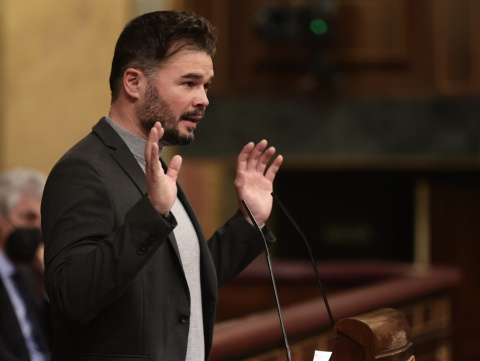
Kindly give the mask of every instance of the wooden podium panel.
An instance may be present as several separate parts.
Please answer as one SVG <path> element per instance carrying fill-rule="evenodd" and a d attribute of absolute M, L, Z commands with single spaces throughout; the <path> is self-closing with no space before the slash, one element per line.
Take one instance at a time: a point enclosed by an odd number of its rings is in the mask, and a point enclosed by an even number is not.
<path fill-rule="evenodd" d="M 330 361 L 414 361 L 410 328 L 406 319 L 402 313 L 394 309 L 388 308 L 381 308 L 365 314 L 340 320 L 335 325 L 333 332 L 337 337 Z"/>
<path fill-rule="evenodd" d="M 413 354 L 416 361 L 452 361 L 451 352 L 452 319 L 451 291 L 460 283 L 460 274 L 456 269 L 447 267 L 435 267 L 421 268 L 408 264 L 373 261 L 364 262 L 322 262 L 317 265 L 326 288 L 335 323 L 332 327 L 317 287 L 312 286 L 315 280 L 309 265 L 305 263 L 288 262 L 283 264 L 277 260 L 274 265 L 276 279 L 285 327 L 289 341 L 293 361 L 312 361 L 315 350 L 336 352 L 330 361 L 370 361 L 414 361 Z M 270 280 L 265 265 L 255 262 L 230 283 L 220 289 L 219 312 L 223 317 L 215 326 L 211 361 L 286 361 L 286 354 L 279 323 L 277 310 L 273 308 Z M 390 326 L 389 334 L 382 331 L 382 324 Z M 331 286 L 342 284 L 347 288 L 336 289 Z M 343 352 L 356 358 L 343 358 Z M 373 346 L 364 350 L 367 343 Z M 414 352 L 409 346 L 411 341 Z"/>

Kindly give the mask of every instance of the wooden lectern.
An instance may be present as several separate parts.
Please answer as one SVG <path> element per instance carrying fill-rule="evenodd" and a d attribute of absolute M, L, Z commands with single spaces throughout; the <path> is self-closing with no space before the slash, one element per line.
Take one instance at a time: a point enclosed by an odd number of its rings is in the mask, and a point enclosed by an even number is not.
<path fill-rule="evenodd" d="M 333 332 L 337 337 L 330 361 L 416 361 L 413 355 L 410 328 L 403 314 L 396 310 L 389 308 L 383 308 L 358 316 L 342 319 L 335 324 Z"/>

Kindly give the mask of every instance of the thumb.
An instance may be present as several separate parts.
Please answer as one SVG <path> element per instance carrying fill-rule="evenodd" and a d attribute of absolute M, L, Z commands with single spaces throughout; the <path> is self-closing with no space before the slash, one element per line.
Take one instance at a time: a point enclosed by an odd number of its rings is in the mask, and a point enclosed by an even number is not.
<path fill-rule="evenodd" d="M 175 155 L 171 160 L 168 167 L 167 172 L 166 174 L 173 179 L 176 180 L 182 164 L 182 157 L 179 155 Z"/>

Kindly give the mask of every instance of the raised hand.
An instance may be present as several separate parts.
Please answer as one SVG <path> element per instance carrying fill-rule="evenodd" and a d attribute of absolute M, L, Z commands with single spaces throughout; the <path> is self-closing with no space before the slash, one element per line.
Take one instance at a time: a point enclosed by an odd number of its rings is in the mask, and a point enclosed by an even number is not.
<path fill-rule="evenodd" d="M 146 164 L 145 168 L 147 187 L 148 197 L 152 205 L 159 213 L 164 215 L 168 214 L 172 207 L 177 196 L 177 188 L 176 184 L 177 176 L 182 164 L 182 159 L 179 155 L 175 155 L 171 160 L 166 173 L 164 171 L 161 163 L 159 159 L 159 141 L 164 134 L 164 130 L 158 121 L 151 130 L 148 136 L 145 151 L 145 156 Z"/>
<path fill-rule="evenodd" d="M 267 140 L 262 140 L 256 145 L 252 142 L 248 143 L 242 150 L 237 159 L 237 173 L 235 181 L 235 185 L 240 208 L 246 219 L 251 222 L 249 217 L 241 202 L 244 200 L 260 226 L 264 224 L 270 215 L 273 201 L 271 194 L 273 190 L 273 182 L 276 174 L 283 160 L 281 155 L 277 156 L 267 168 L 267 166 L 275 153 L 275 148 L 271 147 L 267 149 Z"/>

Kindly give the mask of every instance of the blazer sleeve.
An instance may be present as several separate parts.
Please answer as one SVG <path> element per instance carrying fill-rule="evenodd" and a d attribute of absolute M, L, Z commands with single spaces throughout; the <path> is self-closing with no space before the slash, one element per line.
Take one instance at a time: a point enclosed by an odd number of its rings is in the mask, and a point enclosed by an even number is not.
<path fill-rule="evenodd" d="M 208 242 L 211 255 L 214 262 L 217 274 L 217 280 L 219 287 L 223 285 L 237 275 L 255 259 L 261 252 L 265 250 L 265 245 L 263 240 L 252 225 L 246 221 L 240 211 L 237 211 L 235 215 L 220 228 L 213 235 Z M 271 242 L 275 241 L 275 237 L 266 226 L 262 230 L 267 241 Z"/>
<path fill-rule="evenodd" d="M 138 196 L 119 223 L 118 218 L 122 212 L 114 202 L 110 190 L 110 185 L 106 182 L 104 166 L 89 159 L 78 156 L 63 158 L 54 168 L 48 178 L 42 201 L 42 226 L 45 243 L 45 278 L 47 291 L 54 311 L 73 321 L 86 324 L 121 295 L 129 285 L 176 226 L 176 221 L 174 217 L 168 220 L 156 212 L 146 197 L 138 191 Z M 125 197 L 132 197 L 126 192 Z"/>

